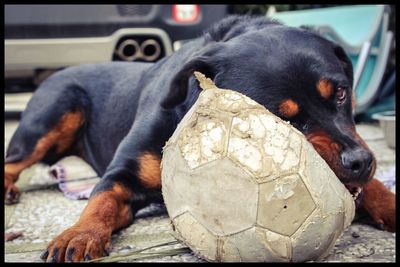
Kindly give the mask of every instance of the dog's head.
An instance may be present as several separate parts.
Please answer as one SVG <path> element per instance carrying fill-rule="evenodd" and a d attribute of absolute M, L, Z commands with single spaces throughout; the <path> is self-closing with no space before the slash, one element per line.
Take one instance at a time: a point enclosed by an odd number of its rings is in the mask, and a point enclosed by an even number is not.
<path fill-rule="evenodd" d="M 232 17 L 225 20 L 205 34 L 203 46 L 192 59 L 185 64 L 173 80 L 169 94 L 162 104 L 166 108 L 181 106 L 191 106 L 196 99 L 200 90 L 193 77 L 193 71 L 199 71 L 212 78 L 218 87 L 236 90 L 252 98 L 278 116 L 288 121 L 303 133 L 340 179 L 350 190 L 354 190 L 371 179 L 376 167 L 375 158 L 365 143 L 356 132 L 352 111 L 355 105 L 352 91 L 353 75 L 352 64 L 341 47 L 306 28 L 292 28 L 262 18 Z"/>

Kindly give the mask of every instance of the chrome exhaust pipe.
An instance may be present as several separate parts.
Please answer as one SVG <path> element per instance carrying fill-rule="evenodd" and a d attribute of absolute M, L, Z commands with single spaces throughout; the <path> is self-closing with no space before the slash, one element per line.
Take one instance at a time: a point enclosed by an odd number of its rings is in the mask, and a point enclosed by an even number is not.
<path fill-rule="evenodd" d="M 142 43 L 140 47 L 141 52 L 142 54 L 142 58 L 147 61 L 153 61 L 157 59 L 160 55 L 161 53 L 161 49 L 160 45 L 156 40 L 152 39 L 148 39 Z"/>
<path fill-rule="evenodd" d="M 137 41 L 136 41 L 132 39 L 128 39 L 124 41 L 117 47 L 117 48 L 115 52 L 120 58 L 126 61 L 133 61 L 143 56 L 142 55 L 141 49 Z"/>

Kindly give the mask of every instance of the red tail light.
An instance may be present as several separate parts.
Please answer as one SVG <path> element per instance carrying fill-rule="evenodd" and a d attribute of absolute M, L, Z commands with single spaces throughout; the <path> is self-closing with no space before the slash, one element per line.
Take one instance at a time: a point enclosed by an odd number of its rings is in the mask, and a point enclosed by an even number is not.
<path fill-rule="evenodd" d="M 173 5 L 172 10 L 172 14 L 174 21 L 178 22 L 179 23 L 189 23 L 194 22 L 198 19 L 200 12 L 200 10 L 199 5 Z"/>

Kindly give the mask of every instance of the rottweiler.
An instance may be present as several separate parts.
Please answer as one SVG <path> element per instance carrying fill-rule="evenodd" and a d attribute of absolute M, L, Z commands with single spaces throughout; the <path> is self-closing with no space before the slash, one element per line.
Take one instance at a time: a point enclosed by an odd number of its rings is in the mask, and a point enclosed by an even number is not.
<path fill-rule="evenodd" d="M 200 71 L 213 80 L 218 87 L 233 89 L 250 97 L 278 116 L 288 121 L 303 133 L 353 195 L 359 204 L 359 208 L 366 211 L 377 224 L 389 231 L 395 231 L 395 195 L 373 177 L 376 167 L 374 155 L 356 131 L 352 113 L 355 103 L 352 90 L 353 78 L 352 64 L 342 47 L 324 38 L 313 30 L 306 27 L 289 27 L 263 17 L 243 16 L 230 16 L 211 27 L 200 37 L 188 43 L 171 55 L 155 63 L 114 62 L 76 66 L 65 69 L 51 76 L 37 89 L 22 115 L 19 125 L 9 144 L 5 161 L 5 202 L 10 204 L 18 201 L 20 193 L 14 184 L 22 170 L 39 161 L 50 164 L 67 155 L 78 155 L 91 165 L 102 179 L 93 190 L 88 203 L 76 224 L 63 232 L 51 242 L 41 258 L 49 262 L 73 262 L 94 259 L 108 254 L 112 233 L 131 224 L 137 211 L 150 203 L 161 203 L 160 161 L 163 147 L 185 114 L 196 100 L 201 90 L 193 75 L 194 71 Z"/>

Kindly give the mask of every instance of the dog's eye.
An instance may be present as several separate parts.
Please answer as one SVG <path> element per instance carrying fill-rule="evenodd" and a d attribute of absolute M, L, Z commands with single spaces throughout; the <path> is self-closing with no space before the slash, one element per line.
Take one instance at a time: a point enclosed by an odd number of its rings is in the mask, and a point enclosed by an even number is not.
<path fill-rule="evenodd" d="M 338 87 L 336 91 L 336 99 L 338 103 L 338 104 L 342 104 L 345 100 L 347 95 L 346 92 L 345 88 L 343 87 Z"/>

